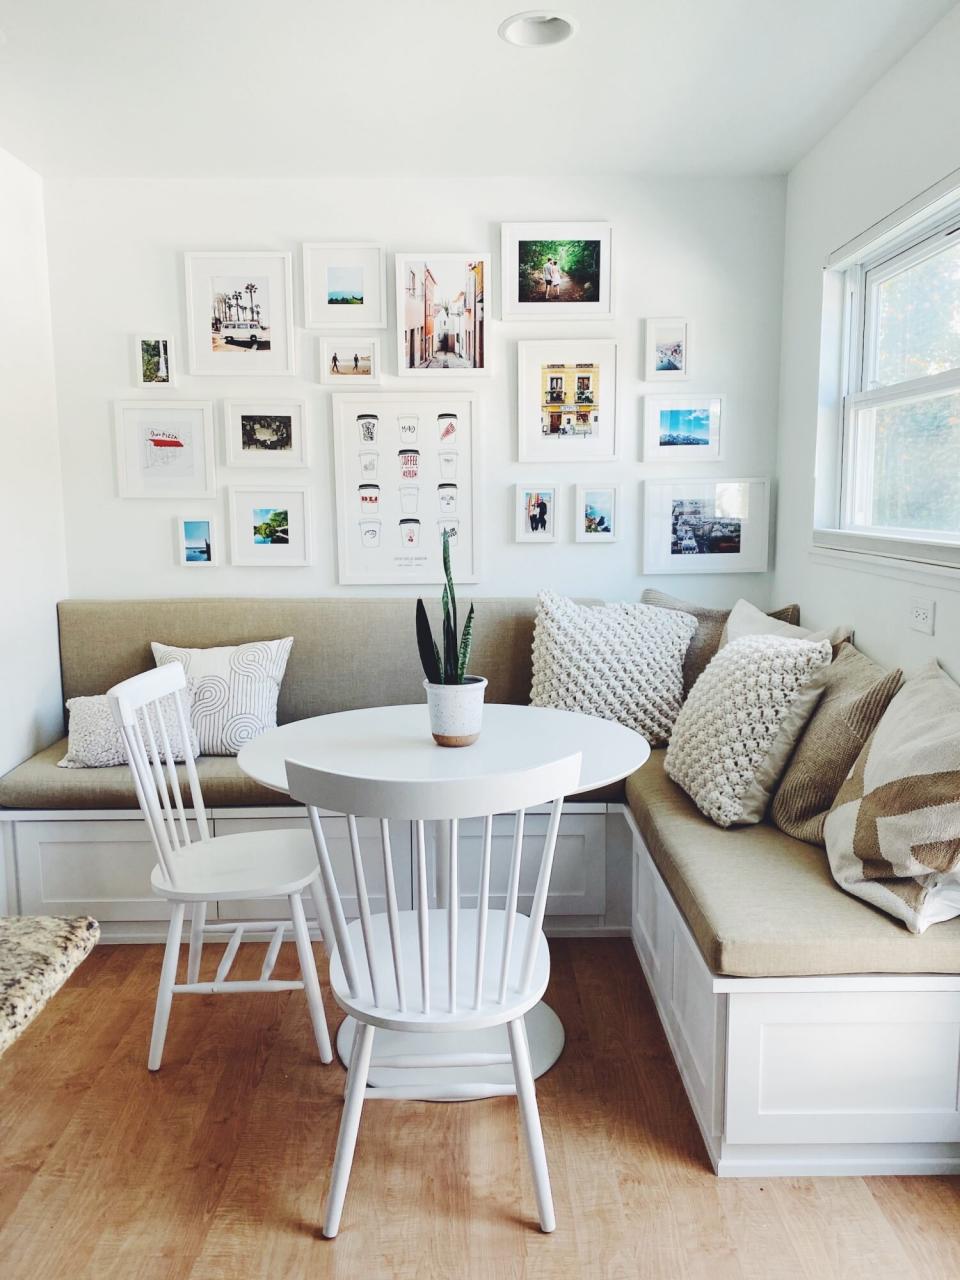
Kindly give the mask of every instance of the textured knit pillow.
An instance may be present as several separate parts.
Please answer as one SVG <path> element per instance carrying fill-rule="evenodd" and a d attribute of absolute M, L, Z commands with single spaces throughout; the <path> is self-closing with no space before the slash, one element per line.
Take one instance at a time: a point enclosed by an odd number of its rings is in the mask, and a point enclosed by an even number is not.
<path fill-rule="evenodd" d="M 828 638 L 833 646 L 837 646 L 852 637 L 853 627 L 844 624 L 831 630 L 826 629 L 813 631 L 768 614 L 742 598 L 736 601 L 721 631 L 720 647 L 749 635 L 777 635 L 816 641 Z"/>
<path fill-rule="evenodd" d="M 932 924 L 960 915 L 960 688 L 932 662 L 905 684 L 890 704 L 842 786 L 824 825 L 827 852 L 834 878 L 841 887 L 902 921 L 912 933 L 920 934 Z"/>
<path fill-rule="evenodd" d="M 120 731 L 116 723 L 106 695 L 72 697 L 66 704 L 69 713 L 68 746 L 67 754 L 57 763 L 60 768 L 100 768 L 127 764 L 127 757 Z M 165 698 L 161 705 L 171 751 L 176 761 L 184 761 L 183 742 L 172 698 Z M 150 755 L 149 738 L 145 731 L 142 710 L 139 714 L 141 732 Z M 191 754 L 195 758 L 199 752 L 196 736 L 191 727 Z M 155 718 L 151 720 L 157 748 L 162 750 Z M 189 692 L 183 699 L 185 715 L 190 715 Z"/>
<path fill-rule="evenodd" d="M 677 719 L 665 760 L 666 773 L 689 794 L 702 812 L 721 827 L 760 822 L 770 796 L 791 751 L 822 690 L 823 677 L 831 659 L 831 646 L 826 640 L 818 643 L 781 637 L 755 636 L 735 641 L 718 652 L 689 695 Z"/>
<path fill-rule="evenodd" d="M 722 632 L 731 610 L 710 608 L 678 599 L 654 589 L 645 589 L 641 597 L 642 602 L 661 608 L 679 610 L 690 614 L 698 621 L 698 628 L 688 648 L 683 664 L 684 692 L 686 696 L 717 651 L 720 646 Z M 795 625 L 799 623 L 799 605 L 791 604 L 766 616 Z"/>
<path fill-rule="evenodd" d="M 791 836 L 811 843 L 824 844 L 823 824 L 835 797 L 863 747 L 902 683 L 902 670 L 887 672 L 850 644 L 843 644 L 827 673 L 823 693 L 781 779 L 771 805 L 770 816 L 776 826 Z"/>
<path fill-rule="evenodd" d="M 196 649 L 179 648 L 154 642 L 151 646 L 157 666 L 176 661 L 182 662 L 193 698 L 192 719 L 202 755 L 223 756 L 236 755 L 244 743 L 275 726 L 279 691 L 293 642 L 292 636 L 283 639 L 259 641 L 241 645 Z"/>
<path fill-rule="evenodd" d="M 682 700 L 682 662 L 686 648 L 696 629 L 696 620 L 685 613 L 632 603 L 584 606 L 552 593 L 541 593 L 534 632 L 531 701 L 532 705 L 577 711 L 621 723 L 643 735 L 652 745 L 668 739 Z"/>

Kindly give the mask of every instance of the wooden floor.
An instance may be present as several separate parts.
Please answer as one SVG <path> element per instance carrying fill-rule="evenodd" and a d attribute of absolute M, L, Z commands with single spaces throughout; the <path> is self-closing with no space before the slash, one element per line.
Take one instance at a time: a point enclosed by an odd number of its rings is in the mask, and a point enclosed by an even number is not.
<path fill-rule="evenodd" d="M 317 1064 L 301 994 L 175 998 L 163 1070 L 150 1076 L 145 1062 L 160 948 L 100 946 L 32 1027 L 0 1060 L 0 1275 L 5 1280 L 187 1280 L 296 1280 L 300 1277 L 493 1280 L 509 1277 L 803 1280 L 955 1280 L 960 1274 L 960 1179 L 717 1180 L 709 1167 L 631 945 L 625 941 L 554 941 L 550 1000 L 565 1022 L 568 1039 L 563 1057 L 538 1085 L 559 1227 L 549 1238 L 539 1233 L 513 1098 L 449 1105 L 394 1102 L 367 1103 L 340 1237 L 331 1243 L 319 1237 L 320 1214 L 338 1125 L 344 1072 Z M 256 976 L 264 948 L 252 945 L 231 976 Z M 275 976 L 295 975 L 292 948 L 286 948 Z M 340 1015 L 325 989 L 331 1026 Z"/>

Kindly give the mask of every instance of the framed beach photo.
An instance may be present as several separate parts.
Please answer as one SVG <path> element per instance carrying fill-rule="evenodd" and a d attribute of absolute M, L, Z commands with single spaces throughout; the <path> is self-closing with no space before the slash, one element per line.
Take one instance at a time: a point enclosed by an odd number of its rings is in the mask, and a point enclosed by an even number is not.
<path fill-rule="evenodd" d="M 645 320 L 645 351 L 644 380 L 650 382 L 680 381 L 689 377 L 689 327 L 687 321 L 681 318 L 653 318 Z"/>
<path fill-rule="evenodd" d="M 612 318 L 612 227 L 606 222 L 534 222 L 530 223 L 504 223 L 501 227 L 502 316 L 504 320 L 539 319 L 571 320 L 592 319 L 603 320 Z"/>
<path fill-rule="evenodd" d="M 486 325 L 492 259 L 486 254 L 437 253 L 397 253 L 396 258 L 398 369 L 400 375 L 445 379 L 488 372 Z"/>
<path fill-rule="evenodd" d="M 292 300 L 292 258 L 287 252 L 186 252 L 185 263 L 189 367 L 192 374 L 232 376 L 291 374 L 295 373 L 295 343 Z"/>
<path fill-rule="evenodd" d="M 520 342 L 518 346 L 519 430 L 518 454 L 520 462 L 594 462 L 615 460 L 617 449 L 617 342 L 604 339 L 566 339 Z"/>
<path fill-rule="evenodd" d="M 218 540 L 214 521 L 209 517 L 197 517 L 179 516 L 174 518 L 174 531 L 177 562 L 182 566 L 192 568 L 212 567 L 218 564 L 219 560 Z"/>
<path fill-rule="evenodd" d="M 576 542 L 596 544 L 616 541 L 619 535 L 619 490 L 618 486 L 602 485 L 591 486 L 577 485 L 576 490 L 576 521 L 575 538 Z"/>
<path fill-rule="evenodd" d="M 556 485 L 517 484 L 515 488 L 515 538 L 517 542 L 552 543 L 557 541 L 559 510 L 559 491 Z"/>
<path fill-rule="evenodd" d="M 298 567 L 310 564 L 312 559 L 309 494 L 307 486 L 231 486 L 228 490 L 231 548 L 231 564 L 252 567 Z"/>
<path fill-rule="evenodd" d="M 643 417 L 643 460 L 649 462 L 715 461 L 721 457 L 721 430 L 723 414 L 723 397 L 719 395 L 644 396 Z"/>
<path fill-rule="evenodd" d="M 326 384 L 341 385 L 345 389 L 362 385 L 378 384 L 381 379 L 380 344 L 378 338 L 348 338 L 322 338 L 319 343 L 320 367 L 320 380 Z"/>
<path fill-rule="evenodd" d="M 309 465 L 309 443 L 306 400 L 259 400 L 228 400 L 224 402 L 224 456 L 226 465 L 232 467 L 286 468 L 303 468 Z"/>
<path fill-rule="evenodd" d="M 137 385 L 159 390 L 175 386 L 176 378 L 173 350 L 173 340 L 168 336 L 158 336 L 138 335 L 135 339 L 135 379 Z"/>
<path fill-rule="evenodd" d="M 768 568 L 769 507 L 769 482 L 764 479 L 644 481 L 643 541 L 643 572 L 647 574 L 689 574 L 763 572 Z"/>
<path fill-rule="evenodd" d="M 307 329 L 331 328 L 336 330 L 382 328 L 387 327 L 386 252 L 383 246 L 363 243 L 304 243 L 302 247 L 304 324 Z"/>
<path fill-rule="evenodd" d="M 212 403 L 207 401 L 163 401 L 133 400 L 116 402 L 114 408 L 118 495 L 127 498 L 214 498 L 216 494 Z"/>

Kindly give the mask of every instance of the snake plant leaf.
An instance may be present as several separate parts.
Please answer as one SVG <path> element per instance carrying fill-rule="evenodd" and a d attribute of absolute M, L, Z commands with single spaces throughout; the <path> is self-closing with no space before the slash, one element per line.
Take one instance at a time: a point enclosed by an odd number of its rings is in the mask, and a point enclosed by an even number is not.
<path fill-rule="evenodd" d="M 469 659 L 472 643 L 472 634 L 475 612 L 474 605 L 471 604 L 464 626 L 460 643 L 458 669 L 458 683 L 463 685 Z"/>
<path fill-rule="evenodd" d="M 443 684 L 443 673 L 441 667 L 439 651 L 434 640 L 424 604 L 422 599 L 418 599 L 416 607 L 416 631 L 418 648 L 421 662 L 427 680 L 434 684 Z"/>
<path fill-rule="evenodd" d="M 457 671 L 458 659 L 456 637 L 449 613 L 444 616 L 443 625 L 443 679 L 445 684 L 458 684 Z"/>
<path fill-rule="evenodd" d="M 450 534 L 445 528 L 442 532 L 442 555 L 448 601 L 452 616 L 452 624 L 455 641 L 458 628 L 457 603 L 451 567 L 450 546 Z"/>

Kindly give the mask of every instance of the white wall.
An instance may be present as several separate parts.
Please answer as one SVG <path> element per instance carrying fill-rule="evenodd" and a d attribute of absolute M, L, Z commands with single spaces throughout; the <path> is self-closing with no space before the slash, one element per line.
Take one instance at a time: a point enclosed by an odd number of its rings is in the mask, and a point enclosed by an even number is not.
<path fill-rule="evenodd" d="M 937 655 L 953 675 L 960 677 L 960 583 L 948 590 L 940 580 L 917 581 L 824 563 L 810 555 L 812 525 L 822 268 L 827 255 L 955 169 L 960 161 L 960 98 L 956 72 L 960 61 L 960 8 L 953 10 L 855 106 L 789 175 L 787 200 L 779 464 L 779 530 L 774 595 L 799 599 L 804 621 L 818 625 L 854 621 L 859 644 L 878 660 L 911 666 Z M 906 629 L 906 604 L 913 594 L 936 600 L 936 636 L 928 637 Z"/>
<path fill-rule="evenodd" d="M 139 394 L 132 384 L 132 334 L 172 330 L 184 355 L 183 250 L 277 248 L 294 250 L 297 283 L 301 240 L 379 239 L 391 250 L 490 249 L 497 256 L 501 220 L 570 216 L 608 218 L 615 228 L 616 322 L 608 324 L 495 324 L 489 337 L 494 377 L 475 381 L 484 409 L 482 580 L 475 594 L 532 594 L 541 586 L 611 598 L 635 598 L 641 591 L 639 505 L 641 476 L 671 472 L 639 464 L 641 316 L 685 315 L 694 323 L 692 391 L 726 393 L 725 462 L 690 467 L 686 475 L 769 475 L 774 464 L 782 269 L 783 179 L 769 178 L 718 180 L 573 179 L 559 172 L 555 182 L 524 180 L 135 181 L 53 180 L 49 184 L 47 210 L 62 438 L 70 593 L 78 597 L 214 594 L 322 595 L 345 590 L 370 596 L 390 588 L 337 588 L 328 392 L 315 381 L 317 336 L 299 332 L 298 378 L 180 377 L 179 396 L 217 400 L 237 394 L 303 395 L 311 404 L 316 444 L 312 475 L 318 544 L 311 568 L 270 570 L 224 567 L 198 573 L 174 565 L 170 519 L 180 504 L 116 498 L 110 401 Z M 516 339 L 554 335 L 615 335 L 621 340 L 620 463 L 590 467 L 589 480 L 622 482 L 626 509 L 622 540 L 602 548 L 572 542 L 572 493 L 579 476 L 575 465 L 521 466 L 516 459 Z M 538 479 L 560 481 L 566 506 L 564 542 L 546 548 L 514 544 L 512 485 Z M 765 603 L 770 582 L 766 574 L 649 580 L 662 588 L 721 602 L 743 594 Z M 225 484 L 250 481 L 250 471 L 227 472 L 218 435 L 220 500 L 207 506 L 226 526 Z M 391 325 L 382 335 L 388 373 L 396 365 L 390 279 Z"/>
<path fill-rule="evenodd" d="M 0 385 L 3 397 L 0 427 L 0 505 L 4 542 L 0 566 L 0 668 L 4 685 L 0 717 L 0 775 L 63 733 L 55 603 L 67 593 L 60 466 L 41 179 L 38 174 L 4 151 L 0 151 L 0 280 L 3 284 L 0 311 Z"/>

